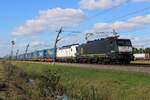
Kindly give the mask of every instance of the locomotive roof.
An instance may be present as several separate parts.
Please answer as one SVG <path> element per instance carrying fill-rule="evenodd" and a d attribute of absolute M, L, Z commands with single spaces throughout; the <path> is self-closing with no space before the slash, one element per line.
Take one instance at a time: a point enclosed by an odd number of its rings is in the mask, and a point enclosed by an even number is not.
<path fill-rule="evenodd" d="M 120 39 L 117 37 L 106 37 L 108 38 L 103 38 L 90 41 L 86 42 L 88 43 L 95 42 L 95 41 L 108 40 L 131 40 L 129 39 Z"/>
<path fill-rule="evenodd" d="M 65 46 L 64 46 L 58 49 L 69 48 L 70 48 L 70 47 L 75 45 L 79 45 L 78 42 L 77 44 L 73 44 Z"/>

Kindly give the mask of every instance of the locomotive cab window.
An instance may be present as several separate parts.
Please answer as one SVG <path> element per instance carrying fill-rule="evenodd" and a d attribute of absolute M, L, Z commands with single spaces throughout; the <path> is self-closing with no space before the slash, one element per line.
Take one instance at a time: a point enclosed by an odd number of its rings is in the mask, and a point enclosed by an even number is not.
<path fill-rule="evenodd" d="M 120 46 L 131 46 L 131 41 L 129 40 L 117 40 L 117 45 Z"/>

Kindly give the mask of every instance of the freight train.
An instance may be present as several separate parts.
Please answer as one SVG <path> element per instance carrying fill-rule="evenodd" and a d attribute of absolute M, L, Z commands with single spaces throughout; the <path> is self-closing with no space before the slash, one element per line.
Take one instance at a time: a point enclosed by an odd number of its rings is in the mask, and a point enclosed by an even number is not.
<path fill-rule="evenodd" d="M 118 39 L 118 37 L 106 37 L 108 38 L 104 38 L 92 41 L 88 41 L 87 43 L 81 44 L 74 44 L 57 48 L 57 52 L 56 57 L 58 62 L 68 62 L 85 63 L 94 63 L 109 64 L 114 63 L 129 64 L 134 58 L 132 51 L 132 45 L 130 40 L 128 39 Z M 36 51 L 31 53 L 23 54 L 18 56 L 17 59 L 21 60 L 25 60 L 42 61 L 49 61 L 49 62 L 53 61 L 54 55 L 54 49 L 43 49 L 45 50 Z"/>
<path fill-rule="evenodd" d="M 45 49 L 43 50 L 35 51 L 30 53 L 22 54 L 17 56 L 16 59 L 19 60 L 23 60 L 36 61 L 50 62 L 52 62 L 54 57 L 54 49 Z"/>

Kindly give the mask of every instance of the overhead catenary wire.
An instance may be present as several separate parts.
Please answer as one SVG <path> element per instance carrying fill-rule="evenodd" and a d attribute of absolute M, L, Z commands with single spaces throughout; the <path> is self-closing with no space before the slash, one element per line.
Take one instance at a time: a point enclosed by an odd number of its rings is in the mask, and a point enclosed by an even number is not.
<path fill-rule="evenodd" d="M 95 14 L 90 17 L 87 18 L 87 21 L 84 22 L 84 24 L 95 19 L 96 18 L 105 14 L 106 14 L 114 9 L 119 8 L 121 6 L 116 6 L 108 9 L 106 9 Z M 86 28 L 88 28 L 92 25 L 87 25 Z"/>
<path fill-rule="evenodd" d="M 90 20 L 92 20 L 97 17 L 103 14 L 105 14 L 113 10 L 122 6 L 121 3 L 120 5 L 112 7 L 108 9 L 102 10 L 104 11 L 99 12 L 88 18 L 88 22 Z M 130 2 L 130 0 L 128 0 L 125 2 L 126 4 Z"/>
<path fill-rule="evenodd" d="M 121 19 L 131 15 L 139 13 L 146 10 L 150 9 L 150 6 L 149 6 L 147 7 L 146 7 L 142 9 L 131 12 L 128 13 L 124 15 L 111 19 L 106 21 L 107 22 L 111 22 L 115 20 Z"/>
<path fill-rule="evenodd" d="M 115 9 L 120 7 L 121 6 L 123 5 L 119 5 L 117 6 L 111 7 L 111 8 L 103 10 L 104 11 L 99 12 L 88 18 L 87 19 L 86 23 L 87 22 L 92 21 L 92 20 L 101 15 L 103 15 Z M 87 25 L 86 27 L 87 29 L 91 27 L 91 25 Z M 130 0 L 125 1 L 127 2 L 123 2 L 126 4 L 130 2 Z M 85 36 L 85 38 L 86 38 L 86 37 Z"/>
<path fill-rule="evenodd" d="M 131 12 L 130 12 L 126 14 L 112 19 L 104 21 L 107 22 L 112 22 L 112 21 L 124 18 L 128 16 L 142 12 L 142 11 L 150 9 L 150 6 L 146 7 L 142 9 Z M 112 8 L 108 9 L 96 14 L 89 18 L 88 19 L 87 21 L 89 22 L 90 21 L 93 19 L 94 19 L 100 15 L 100 14 L 104 14 L 113 9 L 120 7 L 121 5 L 117 6 L 116 6 Z M 127 0 L 126 3 L 129 3 L 130 0 Z M 92 26 L 90 25 L 86 26 L 88 27 Z"/>
<path fill-rule="evenodd" d="M 109 20 L 105 21 L 107 22 L 110 22 L 116 20 L 127 17 L 128 16 L 139 13 L 146 10 L 150 9 L 150 6 L 144 8 L 131 12 L 130 12 L 126 14 L 113 19 Z"/>
<path fill-rule="evenodd" d="M 110 8 L 97 13 L 94 15 L 88 18 L 87 22 L 88 20 L 88 22 L 92 20 L 100 15 L 105 14 L 109 12 L 114 9 L 118 8 L 122 5 L 117 5 L 119 6 L 115 6 Z M 64 32 L 77 33 L 83 33 L 80 31 L 64 31 Z M 128 0 L 124 3 L 129 3 L 130 0 Z M 87 27 L 91 27 L 89 26 L 91 25 L 87 26 Z"/>
<path fill-rule="evenodd" d="M 150 28 L 148 27 L 142 27 L 144 28 L 139 28 L 135 30 L 130 30 L 126 32 L 122 32 L 122 33 L 135 32 L 147 30 L 147 28 Z"/>

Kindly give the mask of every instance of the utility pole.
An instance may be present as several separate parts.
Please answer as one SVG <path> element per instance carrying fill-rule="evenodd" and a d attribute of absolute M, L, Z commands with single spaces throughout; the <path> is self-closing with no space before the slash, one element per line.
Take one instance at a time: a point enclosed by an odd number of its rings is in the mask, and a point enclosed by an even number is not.
<path fill-rule="evenodd" d="M 16 42 L 12 40 L 11 43 L 11 47 L 12 45 L 11 50 L 11 54 L 10 59 L 14 58 L 13 57 L 13 51 L 15 43 Z"/>
<path fill-rule="evenodd" d="M 54 60 L 53 58 L 54 66 L 56 61 L 57 48 L 57 43 L 61 40 L 60 35 L 63 31 L 63 30 L 62 26 L 57 32 L 58 32 L 55 42 L 54 47 Z"/>
<path fill-rule="evenodd" d="M 18 59 L 19 49 L 16 51 L 16 61 Z"/>
<path fill-rule="evenodd" d="M 55 66 L 56 59 L 57 57 L 56 58 L 57 52 L 57 44 L 61 39 L 62 41 L 63 37 L 60 38 L 60 35 L 63 31 L 64 33 L 63 27 L 62 27 L 57 31 L 55 32 L 58 32 L 57 36 L 55 40 L 54 49 L 54 55 L 53 62 Z M 81 33 L 78 31 L 64 31 L 66 32 L 77 33 Z"/>
<path fill-rule="evenodd" d="M 25 55 L 24 59 L 26 59 L 29 46 L 31 45 L 27 44 L 25 52 L 25 53 L 24 57 Z"/>
<path fill-rule="evenodd" d="M 119 37 L 119 34 L 114 30 L 116 29 L 113 29 L 113 33 L 114 37 Z"/>

